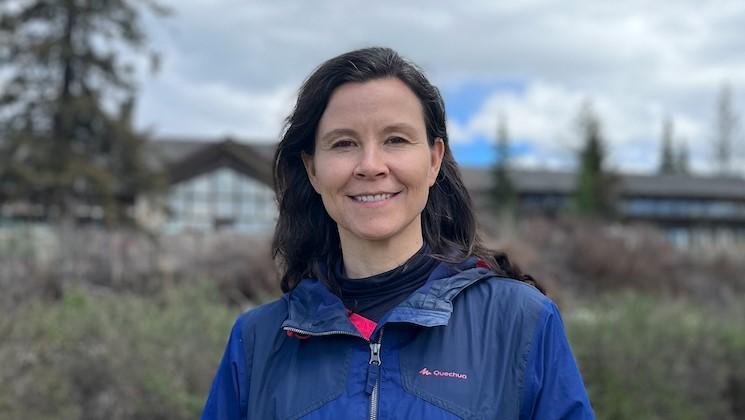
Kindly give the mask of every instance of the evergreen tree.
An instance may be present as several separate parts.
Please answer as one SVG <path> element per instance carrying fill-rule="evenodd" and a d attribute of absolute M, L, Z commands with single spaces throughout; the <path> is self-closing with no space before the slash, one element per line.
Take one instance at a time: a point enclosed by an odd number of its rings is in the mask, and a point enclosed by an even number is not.
<path fill-rule="evenodd" d="M 0 4 L 0 34 L 6 41 L 0 51 L 0 71 L 8 75 L 0 96 L 0 202 L 21 203 L 38 217 L 51 221 L 90 218 L 113 224 L 131 220 L 131 206 L 136 196 L 155 192 L 159 179 L 146 163 L 144 152 L 147 137 L 133 129 L 131 119 L 134 103 L 134 63 L 121 58 L 147 54 L 146 39 L 141 24 L 141 14 L 146 11 L 161 15 L 166 11 L 152 0 L 19 0 Z"/>
<path fill-rule="evenodd" d="M 676 160 L 673 145 L 673 132 L 674 128 L 672 120 L 668 118 L 663 123 L 660 156 L 659 172 L 662 174 L 672 174 L 676 172 Z"/>
<path fill-rule="evenodd" d="M 676 173 L 684 174 L 688 174 L 690 172 L 689 157 L 689 153 L 687 143 L 685 140 L 681 140 L 678 149 L 675 160 L 675 167 Z"/>
<path fill-rule="evenodd" d="M 497 155 L 493 171 L 493 188 L 492 197 L 495 208 L 500 212 L 509 214 L 514 212 L 517 201 L 516 193 L 509 174 L 510 168 L 510 143 L 508 127 L 506 118 L 501 114 L 498 121 L 496 149 Z"/>
<path fill-rule="evenodd" d="M 726 175 L 731 174 L 732 170 L 731 164 L 732 160 L 733 142 L 737 132 L 738 120 L 734 107 L 732 97 L 732 88 L 730 84 L 724 83 L 721 88 L 717 102 L 716 113 L 714 150 L 715 160 L 717 166 L 716 170 L 722 175 Z"/>
<path fill-rule="evenodd" d="M 583 145 L 579 152 L 579 167 L 577 173 L 576 189 L 574 200 L 574 208 L 580 216 L 596 219 L 603 219 L 612 217 L 615 213 L 615 180 L 606 170 L 605 165 L 606 151 L 600 121 L 589 102 L 585 102 L 582 106 L 579 116 L 579 124 L 580 132 L 583 138 Z"/>

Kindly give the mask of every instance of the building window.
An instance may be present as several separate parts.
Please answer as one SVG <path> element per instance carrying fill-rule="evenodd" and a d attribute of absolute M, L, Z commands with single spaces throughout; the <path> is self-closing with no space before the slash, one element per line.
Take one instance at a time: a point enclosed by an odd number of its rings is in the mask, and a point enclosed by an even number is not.
<path fill-rule="evenodd" d="M 627 215 L 641 217 L 680 217 L 694 219 L 715 219 L 732 218 L 745 220 L 745 203 L 733 201 L 717 200 L 691 199 L 671 199 L 649 198 L 631 198 L 624 203 L 624 210 Z"/>
<path fill-rule="evenodd" d="M 265 233 L 273 229 L 277 216 L 273 190 L 265 184 L 229 168 L 224 167 L 182 182 L 172 187 L 168 197 L 169 219 L 164 230 L 174 233 L 189 229 L 202 231 L 225 228 L 248 233 Z"/>

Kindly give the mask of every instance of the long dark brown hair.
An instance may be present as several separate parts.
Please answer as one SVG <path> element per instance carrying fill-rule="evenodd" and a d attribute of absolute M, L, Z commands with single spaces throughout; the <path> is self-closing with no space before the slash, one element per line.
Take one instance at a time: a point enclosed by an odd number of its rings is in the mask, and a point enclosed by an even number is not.
<path fill-rule="evenodd" d="M 282 291 L 291 291 L 303 278 L 318 277 L 319 264 L 341 253 L 337 226 L 327 213 L 320 197 L 311 186 L 301 158 L 302 153 L 313 155 L 317 126 L 334 90 L 346 83 L 386 78 L 398 78 L 416 94 L 422 104 L 428 140 L 431 147 L 437 137 L 444 142 L 444 154 L 439 174 L 435 183 L 430 189 L 427 203 L 421 217 L 424 242 L 430 246 L 433 257 L 446 262 L 459 263 L 472 256 L 479 258 L 498 274 L 535 284 L 531 277 L 523 274 L 509 260 L 506 254 L 485 248 L 479 238 L 471 200 L 463 182 L 449 146 L 444 103 L 438 89 L 429 82 L 419 68 L 401 57 L 393 49 L 376 47 L 352 51 L 333 58 L 320 65 L 309 77 L 300 88 L 295 108 L 287 119 L 284 132 L 274 157 L 274 180 L 279 210 L 279 216 L 272 245 L 274 258 L 279 258 L 284 272 L 281 279 Z"/>

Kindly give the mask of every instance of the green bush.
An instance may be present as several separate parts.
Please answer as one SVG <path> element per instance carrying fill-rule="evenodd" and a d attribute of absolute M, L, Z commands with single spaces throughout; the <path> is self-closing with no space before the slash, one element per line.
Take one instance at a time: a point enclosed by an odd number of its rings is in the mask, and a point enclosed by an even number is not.
<path fill-rule="evenodd" d="M 237 312 L 221 303 L 216 288 L 205 284 L 173 288 L 160 296 L 146 297 L 129 294 L 99 294 L 83 289 L 67 290 L 61 300 L 54 302 L 39 301 L 25 305 L 10 317 L 0 319 L 0 418 L 59 419 L 193 419 L 198 417 L 224 346 L 227 334 Z"/>
<path fill-rule="evenodd" d="M 573 311 L 567 315 L 567 330 L 598 418 L 610 420 L 631 419 L 745 419 L 745 312 L 742 305 L 732 305 L 725 308 L 702 307 L 681 301 L 661 301 L 645 296 L 627 294 L 602 299 L 590 307 Z"/>
<path fill-rule="evenodd" d="M 0 317 L 0 418 L 39 419 L 197 419 L 225 344 L 227 333 L 238 311 L 226 306 L 213 282 L 180 284 L 152 297 L 126 293 L 102 294 L 92 289 L 67 289 L 60 300 L 25 303 L 9 316 Z M 689 302 L 631 294 L 604 297 L 587 306 L 565 312 L 567 329 L 598 419 L 745 419 L 745 305 L 735 303 L 717 308 L 693 305 Z"/>

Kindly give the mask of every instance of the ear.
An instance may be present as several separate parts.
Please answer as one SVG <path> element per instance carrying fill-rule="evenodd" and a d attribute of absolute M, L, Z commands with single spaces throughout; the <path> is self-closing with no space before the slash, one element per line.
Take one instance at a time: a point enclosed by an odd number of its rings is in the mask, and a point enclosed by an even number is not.
<path fill-rule="evenodd" d="M 440 171 L 442 161 L 444 154 L 445 147 L 443 139 L 438 137 L 437 139 L 436 137 L 432 146 L 430 146 L 431 160 L 430 170 L 429 177 L 429 187 L 433 186 L 437 178 Z"/>
<path fill-rule="evenodd" d="M 303 162 L 308 178 L 315 191 L 318 192 L 318 188 L 316 186 L 317 180 L 316 182 L 315 168 L 314 157 L 304 152 L 301 152 L 301 158 Z"/>

